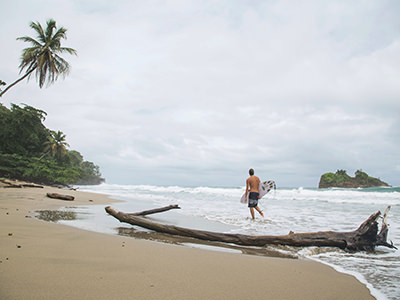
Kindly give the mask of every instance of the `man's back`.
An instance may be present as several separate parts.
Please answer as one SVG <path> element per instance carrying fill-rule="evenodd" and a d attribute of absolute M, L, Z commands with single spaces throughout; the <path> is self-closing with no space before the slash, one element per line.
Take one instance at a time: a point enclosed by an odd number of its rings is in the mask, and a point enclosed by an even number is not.
<path fill-rule="evenodd" d="M 247 181 L 249 188 L 250 192 L 254 192 L 258 193 L 259 191 L 258 187 L 259 187 L 260 180 L 257 176 L 253 175 L 247 179 Z"/>

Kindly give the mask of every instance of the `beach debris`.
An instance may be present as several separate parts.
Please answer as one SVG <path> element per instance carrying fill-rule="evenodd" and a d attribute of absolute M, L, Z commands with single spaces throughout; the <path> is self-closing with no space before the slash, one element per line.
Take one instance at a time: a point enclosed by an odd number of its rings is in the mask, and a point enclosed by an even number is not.
<path fill-rule="evenodd" d="M 73 201 L 75 199 L 74 197 L 70 195 L 66 195 L 55 193 L 47 193 L 47 197 L 57 199 L 69 201 Z"/>
<path fill-rule="evenodd" d="M 21 188 L 25 187 L 40 188 L 44 188 L 44 186 L 32 183 L 23 182 L 19 182 L 15 180 L 1 179 L 0 178 L 0 182 L 1 182 L 7 185 L 3 187 L 6 188 Z"/>
<path fill-rule="evenodd" d="M 315 246 L 322 247 L 336 247 L 342 249 L 353 251 L 373 251 L 376 246 L 383 246 L 394 249 L 398 249 L 391 243 L 386 242 L 388 227 L 386 220 L 390 207 L 386 208 L 381 230 L 378 235 L 378 220 L 381 214 L 380 211 L 373 214 L 354 231 L 348 232 L 339 232 L 329 231 L 305 233 L 297 233 L 291 232 L 287 235 L 275 236 L 271 235 L 255 236 L 240 234 L 232 234 L 197 230 L 169 225 L 160 224 L 149 220 L 140 216 L 147 215 L 149 211 L 137 213 L 124 213 L 107 206 L 105 209 L 107 213 L 113 216 L 121 222 L 127 223 L 162 233 L 180 236 L 190 237 L 204 240 L 235 244 L 245 246 L 256 246 L 263 247 L 267 245 L 281 245 L 303 247 Z M 150 210 L 151 214 L 158 209 Z M 159 211 L 165 211 L 169 209 L 163 209 Z"/>
<path fill-rule="evenodd" d="M 12 233 L 8 233 L 8 236 L 12 236 L 14 234 Z"/>

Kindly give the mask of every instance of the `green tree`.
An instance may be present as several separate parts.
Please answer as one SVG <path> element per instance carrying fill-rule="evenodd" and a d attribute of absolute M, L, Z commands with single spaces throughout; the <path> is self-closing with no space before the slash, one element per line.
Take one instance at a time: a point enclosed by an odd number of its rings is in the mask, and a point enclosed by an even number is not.
<path fill-rule="evenodd" d="M 65 155 L 67 151 L 66 147 L 69 147 L 69 145 L 66 141 L 66 135 L 60 131 L 55 132 L 51 130 L 51 135 L 48 140 L 44 143 L 45 149 L 45 154 L 49 154 L 54 157 L 59 161 L 61 161 L 61 158 Z"/>
<path fill-rule="evenodd" d="M 357 181 L 358 182 L 362 184 L 367 184 L 368 182 L 369 177 L 367 173 L 364 172 L 360 169 L 355 172 L 355 178 Z"/>
<path fill-rule="evenodd" d="M 64 158 L 66 162 L 66 163 L 70 165 L 79 167 L 83 161 L 83 157 L 79 152 L 74 150 L 71 150 L 67 152 Z"/>
<path fill-rule="evenodd" d="M 338 175 L 346 176 L 347 174 L 346 170 L 340 169 L 342 170 L 337 170 L 336 173 Z"/>
<path fill-rule="evenodd" d="M 57 29 L 56 22 L 52 19 L 48 20 L 46 29 L 44 30 L 39 22 L 31 22 L 30 26 L 37 34 L 37 39 L 26 36 L 17 38 L 17 40 L 21 40 L 32 44 L 32 46 L 24 49 L 23 50 L 19 67 L 21 74 L 25 69 L 25 74 L 7 87 L 5 90 L 0 93 L 0 97 L 16 84 L 26 78 L 29 80 L 34 71 L 36 71 L 36 77 L 39 83 L 39 87 L 42 88 L 45 83 L 48 85 L 52 84 L 61 74 L 64 78 L 69 73 L 70 67 L 69 63 L 58 54 L 67 53 L 77 55 L 77 52 L 73 48 L 61 47 L 61 40 L 66 38 L 66 33 L 67 29 L 61 27 Z"/>
<path fill-rule="evenodd" d="M 45 120 L 46 112 L 27 105 L 24 107 L 12 104 L 10 109 L 8 109 L 4 106 L 0 104 L 0 153 L 10 153 L 35 156 L 43 152 L 43 144 L 49 135 L 49 131 L 41 122 Z"/>

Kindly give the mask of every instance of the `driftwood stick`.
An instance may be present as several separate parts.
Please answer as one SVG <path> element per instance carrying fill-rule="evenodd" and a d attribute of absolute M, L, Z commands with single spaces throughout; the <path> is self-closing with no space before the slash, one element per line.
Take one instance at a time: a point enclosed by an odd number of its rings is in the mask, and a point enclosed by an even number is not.
<path fill-rule="evenodd" d="M 70 195 L 64 195 L 56 193 L 47 193 L 47 197 L 52 198 L 64 200 L 69 201 L 73 201 L 74 199 L 74 197 Z"/>
<path fill-rule="evenodd" d="M 133 216 L 144 216 L 146 215 L 158 213 L 166 211 L 173 209 L 179 209 L 181 208 L 177 205 L 168 205 L 170 206 L 165 206 L 165 207 L 148 210 L 134 213 L 129 213 L 126 215 Z"/>
<path fill-rule="evenodd" d="M 196 238 L 204 240 L 221 242 L 249 246 L 281 245 L 296 246 L 318 246 L 337 247 L 342 249 L 355 250 L 372 250 L 378 245 L 382 245 L 391 248 L 395 247 L 382 241 L 377 242 L 377 232 L 378 228 L 377 221 L 380 215 L 380 211 L 372 215 L 356 230 L 351 232 L 334 232 L 330 231 L 309 233 L 294 233 L 292 232 L 287 235 L 275 236 L 253 236 L 241 234 L 230 234 L 190 229 L 169 225 L 165 225 L 150 221 L 138 216 L 121 212 L 114 209 L 109 206 L 105 208 L 106 212 L 118 219 L 119 221 L 142 227 L 148 229 L 163 233 Z"/>

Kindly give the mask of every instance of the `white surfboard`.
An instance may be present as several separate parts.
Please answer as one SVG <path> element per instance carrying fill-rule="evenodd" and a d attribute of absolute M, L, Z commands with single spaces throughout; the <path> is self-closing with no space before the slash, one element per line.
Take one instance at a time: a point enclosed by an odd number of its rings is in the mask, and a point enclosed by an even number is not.
<path fill-rule="evenodd" d="M 269 181 L 260 182 L 259 187 L 259 199 L 260 199 L 273 189 L 276 189 L 276 186 L 274 181 L 273 180 L 269 180 Z M 248 192 L 247 199 L 245 197 L 245 193 L 241 196 L 240 202 L 244 204 L 247 203 L 248 203 L 249 194 Z"/>

